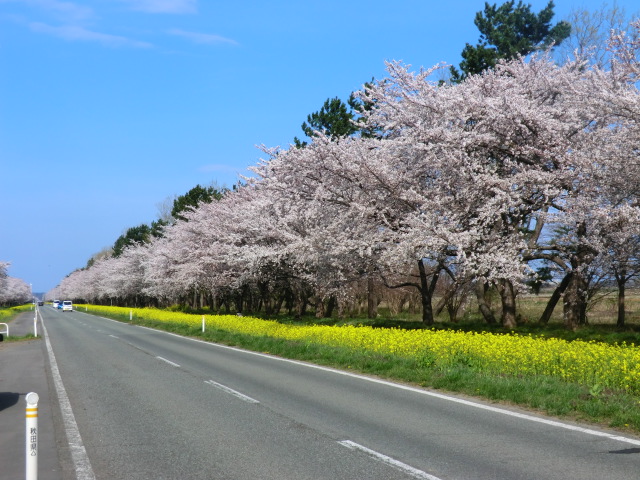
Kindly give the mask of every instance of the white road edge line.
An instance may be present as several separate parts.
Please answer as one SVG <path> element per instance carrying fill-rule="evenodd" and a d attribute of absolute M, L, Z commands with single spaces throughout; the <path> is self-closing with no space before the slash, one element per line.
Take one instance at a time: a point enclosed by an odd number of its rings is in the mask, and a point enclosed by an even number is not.
<path fill-rule="evenodd" d="M 216 382 L 212 380 L 208 380 L 203 383 L 208 384 L 234 396 L 246 402 L 257 404 L 261 402 L 253 398 L 243 394 L 226 386 Z"/>
<path fill-rule="evenodd" d="M 206 341 L 182 336 L 177 334 L 138 325 L 137 327 L 195 342 L 203 343 L 212 347 L 232 350 L 273 360 L 297 364 L 303 366 L 363 380 L 388 386 L 468 406 L 533 422 L 599 437 L 634 445 L 640 446 L 640 439 L 629 438 L 623 436 L 564 423 L 557 421 L 504 409 L 442 394 L 427 390 L 370 377 L 336 369 L 270 355 Z M 115 320 L 107 319 L 115 322 Z"/>
<path fill-rule="evenodd" d="M 356 443 L 349 440 L 338 441 L 338 443 L 350 449 L 362 451 L 375 459 L 402 471 L 415 478 L 427 480 L 441 480 L 440 478 L 429 474 L 385 455 Z"/>
<path fill-rule="evenodd" d="M 51 371 L 56 391 L 71 455 L 75 470 L 77 480 L 95 480 L 96 478 L 85 448 L 65 389 L 50 342 L 47 330 L 41 314 L 41 323 L 44 334 L 46 346 L 48 352 Z"/>
<path fill-rule="evenodd" d="M 179 368 L 180 366 L 180 365 L 171 361 L 160 356 L 156 356 L 156 358 L 174 367 Z"/>

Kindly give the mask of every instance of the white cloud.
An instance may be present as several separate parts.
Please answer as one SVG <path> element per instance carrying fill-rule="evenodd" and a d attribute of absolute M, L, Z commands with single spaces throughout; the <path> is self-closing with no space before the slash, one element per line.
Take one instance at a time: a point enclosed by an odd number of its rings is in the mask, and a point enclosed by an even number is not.
<path fill-rule="evenodd" d="M 152 47 L 152 44 L 135 40 L 120 36 L 113 35 L 92 31 L 82 27 L 76 26 L 63 26 L 57 27 L 35 22 L 29 25 L 30 29 L 35 32 L 46 34 L 70 41 L 77 41 L 96 42 L 111 47 L 126 47 L 147 48 Z"/>
<path fill-rule="evenodd" d="M 66 2 L 55 0 L 30 0 L 29 2 L 42 8 L 51 11 L 68 19 L 74 19 L 76 20 L 90 18 L 94 16 L 93 10 L 89 7 L 70 2 Z"/>
<path fill-rule="evenodd" d="M 197 0 L 121 0 L 130 5 L 132 9 L 150 13 L 167 13 L 180 14 L 197 13 Z"/>
<path fill-rule="evenodd" d="M 70 21 L 74 21 L 83 20 L 94 17 L 94 11 L 89 7 L 71 2 L 56 0 L 0 0 L 0 3 L 20 3 L 49 12 L 60 18 Z"/>
<path fill-rule="evenodd" d="M 172 35 L 180 36 L 194 42 L 194 43 L 212 45 L 228 44 L 233 45 L 239 45 L 235 40 L 223 37 L 218 35 L 184 31 L 185 30 L 175 29 L 176 28 L 168 30 L 168 33 Z"/>

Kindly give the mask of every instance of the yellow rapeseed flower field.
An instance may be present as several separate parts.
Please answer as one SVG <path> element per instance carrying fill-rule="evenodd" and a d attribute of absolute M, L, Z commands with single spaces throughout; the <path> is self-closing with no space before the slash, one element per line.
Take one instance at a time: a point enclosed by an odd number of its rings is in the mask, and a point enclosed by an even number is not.
<path fill-rule="evenodd" d="M 7 308 L 0 309 L 0 321 L 16 314 L 24 311 L 33 310 L 33 306 L 34 305 L 30 304 L 23 305 Z"/>
<path fill-rule="evenodd" d="M 594 342 L 574 341 L 569 342 L 561 339 L 544 339 L 512 334 L 471 333 L 458 331 L 383 329 L 364 326 L 296 326 L 250 317 L 207 315 L 205 319 L 206 327 L 255 336 L 262 336 L 342 347 L 360 351 L 394 355 L 410 358 L 434 368 L 444 367 L 461 364 L 482 372 L 515 376 L 545 375 L 563 379 L 568 382 L 619 390 L 634 394 L 640 394 L 640 347 L 628 345 L 611 345 Z M 118 307 L 86 306 L 93 313 L 132 315 L 136 318 L 193 325 L 202 326 L 202 316 L 154 309 L 134 309 Z"/>

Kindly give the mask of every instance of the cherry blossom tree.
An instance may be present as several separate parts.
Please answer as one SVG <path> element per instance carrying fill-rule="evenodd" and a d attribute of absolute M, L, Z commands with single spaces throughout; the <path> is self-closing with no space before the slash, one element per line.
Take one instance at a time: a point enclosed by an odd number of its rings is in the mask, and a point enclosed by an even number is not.
<path fill-rule="evenodd" d="M 21 304 L 29 302 L 32 298 L 30 285 L 20 279 L 8 276 L 4 280 L 3 288 L 0 291 L 0 305 L 14 305 Z"/>
<path fill-rule="evenodd" d="M 569 329 L 586 322 L 586 303 L 588 295 L 588 272 L 592 264 L 605 271 L 613 271 L 617 277 L 621 301 L 624 297 L 623 285 L 630 277 L 619 268 L 625 265 L 633 266 L 628 260 L 634 258 L 637 247 L 637 229 L 638 189 L 640 174 L 637 145 L 640 138 L 640 97 L 637 87 L 638 51 L 637 31 L 640 23 L 634 25 L 636 33 L 629 36 L 625 34 L 614 35 L 610 44 L 612 70 L 606 71 L 596 65 L 589 69 L 574 96 L 586 118 L 592 119 L 582 132 L 580 146 L 571 152 L 575 157 L 583 157 L 583 162 L 574 168 L 572 181 L 554 203 L 555 211 L 548 214 L 548 220 L 559 226 L 559 235 L 545 247 L 538 245 L 538 251 L 546 251 L 539 256 L 550 259 L 566 273 L 552 299 L 556 301 L 564 290 L 564 323 Z M 548 307 L 542 319 L 546 321 L 552 309 Z"/>
<path fill-rule="evenodd" d="M 352 263 L 338 262 L 354 273 L 359 262 L 370 265 L 378 272 L 410 271 L 409 257 L 419 265 L 425 322 L 431 322 L 430 300 L 439 273 L 450 264 L 459 275 L 475 277 L 480 284 L 495 284 L 502 297 L 502 323 L 510 328 L 516 324 L 515 298 L 529 268 L 526 262 L 548 256 L 540 241 L 551 210 L 553 222 L 567 224 L 575 240 L 564 244 L 574 276 L 568 291 L 577 292 L 581 270 L 593 260 L 599 249 L 586 242 L 584 229 L 592 219 L 578 220 L 579 212 L 601 206 L 602 200 L 596 193 L 611 176 L 611 148 L 624 149 L 628 128 L 620 133 L 610 126 L 618 124 L 617 113 L 594 100 L 602 89 L 616 82 L 604 71 L 587 69 L 580 61 L 559 66 L 543 56 L 526 62 L 521 59 L 497 65 L 495 70 L 467 78 L 465 82 L 451 86 L 428 81 L 435 68 L 414 74 L 398 63 L 389 64 L 390 78 L 361 94 L 363 99 L 377 106 L 366 120 L 385 134 L 380 138 L 322 139 L 320 132 L 311 148 L 283 151 L 257 170 L 268 187 L 281 196 L 282 201 L 295 207 L 294 221 L 286 221 L 282 227 L 298 233 L 296 253 L 322 252 L 321 242 L 329 245 L 333 259 L 343 250 Z M 295 227 L 302 217 L 308 223 L 311 218 L 316 229 Z M 577 298 L 567 303 L 574 306 L 581 301 Z M 364 252 L 366 259 L 358 257 L 355 252 Z M 637 101 L 637 92 L 630 92 L 631 98 Z M 331 235 L 341 231 L 349 235 Z"/>
<path fill-rule="evenodd" d="M 4 289 L 7 276 L 8 276 L 7 270 L 10 264 L 9 262 L 4 262 L 0 261 L 0 292 Z"/>
<path fill-rule="evenodd" d="M 7 270 L 11 263 L 9 262 L 0 261 L 0 305 L 4 305 L 21 304 L 30 301 L 32 298 L 30 286 L 22 280 L 9 276 Z"/>
<path fill-rule="evenodd" d="M 301 314 L 310 302 L 318 315 L 337 304 L 342 309 L 366 283 L 372 290 L 371 278 L 390 287 L 414 287 L 420 294 L 425 324 L 434 323 L 433 299 L 438 283 L 449 285 L 443 297 L 452 299 L 457 288 L 475 286 L 480 311 L 488 322 L 496 317 L 484 299 L 487 288 L 496 288 L 501 298 L 501 324 L 510 328 L 517 324 L 516 297 L 535 273 L 536 262 L 547 261 L 555 265 L 561 281 L 544 315 L 548 316 L 563 295 L 565 325 L 574 329 L 586 308 L 589 272 L 596 270 L 628 280 L 637 251 L 640 166 L 638 160 L 640 101 L 636 84 L 639 72 L 637 37 L 618 35 L 611 40 L 612 62 L 610 71 L 581 60 L 558 66 L 545 56 L 505 61 L 488 71 L 451 86 L 431 80 L 441 66 L 415 72 L 400 63 L 388 63 L 389 77 L 357 93 L 361 102 L 375 106 L 363 113 L 365 122 L 378 135 L 335 138 L 316 131 L 313 143 L 304 148 L 264 149 L 266 158 L 253 168 L 258 177 L 214 202 L 200 204 L 147 245 L 130 245 L 119 258 L 98 259 L 90 268 L 70 275 L 59 287 L 87 298 L 134 302 L 144 297 L 161 303 L 224 304 L 227 308 L 277 310 L 284 300 Z"/>
<path fill-rule="evenodd" d="M 307 201 L 304 205 L 306 219 L 330 212 L 335 231 L 350 232 L 347 236 L 332 235 L 326 220 L 320 231 L 330 239 L 333 256 L 342 249 L 352 261 L 359 257 L 352 252 L 364 252 L 367 258 L 356 260 L 383 272 L 409 271 L 413 262 L 418 264 L 425 322 L 433 322 L 430 304 L 438 274 L 447 263 L 455 262 L 458 271 L 470 273 L 503 288 L 503 322 L 512 327 L 515 322 L 514 285 L 521 281 L 525 268 L 520 255 L 527 245 L 520 231 L 524 220 L 549 202 L 550 192 L 561 188 L 557 167 L 568 154 L 571 136 L 584 127 L 584 121 L 576 111 L 557 101 L 555 95 L 567 87 L 568 79 L 550 61 L 543 59 L 527 63 L 520 61 L 504 64 L 495 70 L 453 86 L 443 86 L 427 80 L 435 69 L 413 74 L 399 64 L 389 64 L 391 79 L 369 89 L 364 95 L 365 100 L 378 105 L 367 121 L 386 133 L 382 139 L 359 138 L 334 141 L 317 139 L 312 148 L 289 150 L 271 161 L 260 173 L 272 188 L 288 194 L 287 201 L 293 205 L 303 195 Z M 318 252 L 318 237 L 309 236 L 305 240 Z"/>

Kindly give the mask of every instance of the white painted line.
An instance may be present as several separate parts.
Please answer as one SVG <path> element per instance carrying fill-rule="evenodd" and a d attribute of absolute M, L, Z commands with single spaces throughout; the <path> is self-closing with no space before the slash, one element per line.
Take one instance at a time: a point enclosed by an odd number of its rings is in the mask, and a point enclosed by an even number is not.
<path fill-rule="evenodd" d="M 174 367 L 180 367 L 180 365 L 171 361 L 168 360 L 162 357 L 158 356 L 156 356 L 156 358 Z"/>
<path fill-rule="evenodd" d="M 116 339 L 119 339 L 119 337 L 115 335 L 110 334 L 109 336 Z"/>
<path fill-rule="evenodd" d="M 440 478 L 429 474 L 423 471 L 410 466 L 404 463 L 351 441 L 347 440 L 337 442 L 340 444 L 350 449 L 362 451 L 373 458 L 384 463 L 404 472 L 414 478 L 428 480 L 441 480 Z"/>
<path fill-rule="evenodd" d="M 62 381 L 54 354 L 43 319 L 41 319 L 44 334 L 46 346 L 48 352 L 51 371 L 60 407 L 65 430 L 76 475 L 76 480 L 95 480 L 95 476 L 89 459 L 81 438 L 77 424 L 71 407 L 70 402 Z"/>
<path fill-rule="evenodd" d="M 255 404 L 260 403 L 259 401 L 243 394 L 226 386 L 211 380 L 203 382 L 209 385 L 213 386 L 242 400 L 246 402 Z"/>
<path fill-rule="evenodd" d="M 640 439 L 631 438 L 606 432 L 591 429 L 531 415 L 508 410 L 455 397 L 427 390 L 370 377 L 336 369 L 261 353 L 187 337 L 184 337 L 174 333 L 152 329 L 148 327 L 138 326 L 138 327 L 173 336 L 186 340 L 202 343 L 215 348 L 221 348 L 270 359 L 274 361 L 281 361 L 350 377 L 412 392 L 472 407 L 537 423 L 599 437 L 634 445 L 640 446 Z"/>

